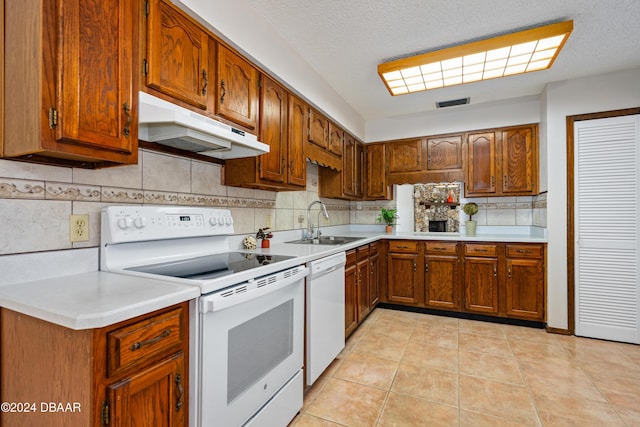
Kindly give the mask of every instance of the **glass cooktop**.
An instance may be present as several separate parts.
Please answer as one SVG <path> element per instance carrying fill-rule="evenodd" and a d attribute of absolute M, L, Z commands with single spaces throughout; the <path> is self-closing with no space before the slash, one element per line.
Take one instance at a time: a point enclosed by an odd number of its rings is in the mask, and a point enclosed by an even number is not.
<path fill-rule="evenodd" d="M 170 262 L 125 268 L 125 270 L 172 277 L 199 280 L 207 280 L 225 276 L 231 274 L 240 272 L 294 258 L 294 256 L 276 255 L 270 255 L 242 252 L 229 252 Z"/>

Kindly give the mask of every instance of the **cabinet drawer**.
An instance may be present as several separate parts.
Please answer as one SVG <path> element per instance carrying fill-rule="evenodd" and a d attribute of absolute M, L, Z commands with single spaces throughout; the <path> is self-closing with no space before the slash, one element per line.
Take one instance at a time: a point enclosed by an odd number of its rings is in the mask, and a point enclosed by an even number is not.
<path fill-rule="evenodd" d="M 357 250 L 353 249 L 346 252 L 346 265 L 352 265 L 356 263 L 356 251 Z"/>
<path fill-rule="evenodd" d="M 389 252 L 397 252 L 418 253 L 418 241 L 389 241 Z"/>
<path fill-rule="evenodd" d="M 184 338 L 183 327 L 185 314 L 183 308 L 173 310 L 118 329 L 107 334 L 107 344 L 108 376 L 112 376 L 160 357 L 164 357 L 172 351 L 178 350 L 181 346 Z"/>
<path fill-rule="evenodd" d="M 365 259 L 369 257 L 369 247 L 368 245 L 364 245 L 357 248 L 356 247 L 357 259 L 359 261 Z"/>
<path fill-rule="evenodd" d="M 457 252 L 457 243 L 453 242 L 426 242 L 425 245 L 426 252 L 430 254 L 448 254 L 455 255 Z"/>
<path fill-rule="evenodd" d="M 468 256 L 491 257 L 497 257 L 497 245 L 491 244 L 465 244 L 465 255 Z"/>
<path fill-rule="evenodd" d="M 511 258 L 532 258 L 539 259 L 543 258 L 543 245 L 528 245 L 506 244 L 506 257 Z"/>
<path fill-rule="evenodd" d="M 378 254 L 379 246 L 378 242 L 374 242 L 369 245 L 369 255 L 372 256 Z"/>

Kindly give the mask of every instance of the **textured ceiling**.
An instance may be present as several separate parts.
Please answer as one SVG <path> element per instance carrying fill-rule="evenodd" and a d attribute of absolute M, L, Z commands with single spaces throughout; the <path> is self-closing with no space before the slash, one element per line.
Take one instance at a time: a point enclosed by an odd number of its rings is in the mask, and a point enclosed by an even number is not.
<path fill-rule="evenodd" d="M 410 114 L 434 110 L 435 102 L 470 96 L 472 104 L 539 94 L 547 83 L 632 68 L 640 67 L 640 0 L 451 0 L 242 0 L 269 22 L 277 33 L 296 51 L 366 120 Z M 391 97 L 377 74 L 377 65 L 388 60 L 452 46 L 458 44 L 568 19 L 574 20 L 574 31 L 551 69 L 528 74 L 395 97 Z"/>

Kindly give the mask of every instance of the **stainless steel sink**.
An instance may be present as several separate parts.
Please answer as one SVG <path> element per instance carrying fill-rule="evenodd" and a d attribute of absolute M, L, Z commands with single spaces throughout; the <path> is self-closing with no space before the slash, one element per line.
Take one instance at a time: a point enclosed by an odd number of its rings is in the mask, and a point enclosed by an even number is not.
<path fill-rule="evenodd" d="M 360 237 L 355 237 L 333 236 L 322 236 L 318 239 L 309 240 L 305 239 L 297 240 L 286 242 L 284 243 L 297 244 L 302 244 L 325 245 L 340 245 L 353 242 L 364 238 Z"/>

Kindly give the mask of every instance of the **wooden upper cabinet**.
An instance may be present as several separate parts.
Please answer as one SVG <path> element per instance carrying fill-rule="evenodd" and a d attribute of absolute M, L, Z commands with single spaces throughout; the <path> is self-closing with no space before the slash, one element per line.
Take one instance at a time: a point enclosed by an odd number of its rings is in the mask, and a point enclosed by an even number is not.
<path fill-rule="evenodd" d="M 259 74 L 257 69 L 250 63 L 224 45 L 218 44 L 218 50 L 217 61 L 218 71 L 217 75 L 216 114 L 221 117 L 243 127 L 252 132 L 256 132 L 258 127 L 258 97 Z"/>
<path fill-rule="evenodd" d="M 13 52 L 5 57 L 5 81 L 15 83 L 5 85 L 5 100 L 11 100 L 11 107 L 5 111 L 3 156 L 48 163 L 60 163 L 89 168 L 137 162 L 137 79 L 134 75 L 134 57 L 137 47 L 138 4 L 132 0 L 116 0 L 112 2 L 93 0 L 81 2 L 67 0 L 32 2 L 6 0 L 4 11 L 5 52 Z"/>
<path fill-rule="evenodd" d="M 427 138 L 426 142 L 427 150 L 427 170 L 431 171 L 457 169 L 462 169 L 463 165 L 463 152 L 462 135 L 455 135 L 455 136 L 431 138 Z"/>
<path fill-rule="evenodd" d="M 308 138 L 309 142 L 321 148 L 325 149 L 329 149 L 329 120 L 324 116 L 310 107 L 309 114 L 309 131 Z"/>
<path fill-rule="evenodd" d="M 263 143 L 268 144 L 270 148 L 269 152 L 260 156 L 259 177 L 263 179 L 275 182 L 282 183 L 286 181 L 285 171 L 286 167 L 288 95 L 284 88 L 277 84 L 270 78 L 263 75 L 260 96 L 260 138 Z"/>
<path fill-rule="evenodd" d="M 356 140 L 350 134 L 345 134 L 344 139 L 343 168 L 342 174 L 343 178 L 343 191 L 346 196 L 356 196 L 356 178 L 358 170 L 357 164 L 360 160 L 357 156 L 358 154 L 356 148 Z"/>
<path fill-rule="evenodd" d="M 516 193 L 520 194 L 524 193 L 537 194 L 538 172 L 538 144 L 534 143 L 536 135 L 535 128 L 532 126 L 517 128 L 501 131 L 502 164 L 502 193 L 506 195 L 512 193 Z"/>
<path fill-rule="evenodd" d="M 344 142 L 345 134 L 344 130 L 339 127 L 331 122 L 329 122 L 329 148 L 328 146 L 330 152 L 339 156 L 342 156 L 343 152 L 343 146 Z"/>
<path fill-rule="evenodd" d="M 389 168 L 387 172 L 392 173 L 418 171 L 422 169 L 421 159 L 422 143 L 422 139 L 414 139 L 412 140 L 408 140 L 394 141 L 387 144 L 387 151 Z"/>
<path fill-rule="evenodd" d="M 468 171 L 465 189 L 465 195 L 488 194 L 494 194 L 496 191 L 496 141 L 494 132 L 486 132 L 482 133 L 468 134 Z"/>
<path fill-rule="evenodd" d="M 365 187 L 364 195 L 366 199 L 387 199 L 389 196 L 388 186 L 386 184 L 385 149 L 386 144 L 381 143 L 379 144 L 365 144 L 364 148 L 365 166 L 364 188 Z"/>
<path fill-rule="evenodd" d="M 355 186 L 355 196 L 360 199 L 364 197 L 364 169 L 365 165 L 364 150 L 364 144 L 359 141 L 355 141 L 355 159 L 354 164 Z"/>
<path fill-rule="evenodd" d="M 288 106 L 289 110 L 288 117 L 288 181 L 291 185 L 306 186 L 306 160 L 305 149 L 307 137 L 307 105 L 301 100 L 290 93 Z"/>
<path fill-rule="evenodd" d="M 212 73 L 216 71 L 209 68 L 209 37 L 202 27 L 197 24 L 171 3 L 165 0 L 149 0 L 148 5 L 145 70 L 147 86 L 172 97 L 201 109 L 207 109 L 207 100 L 209 93 L 209 81 L 214 82 Z"/>

